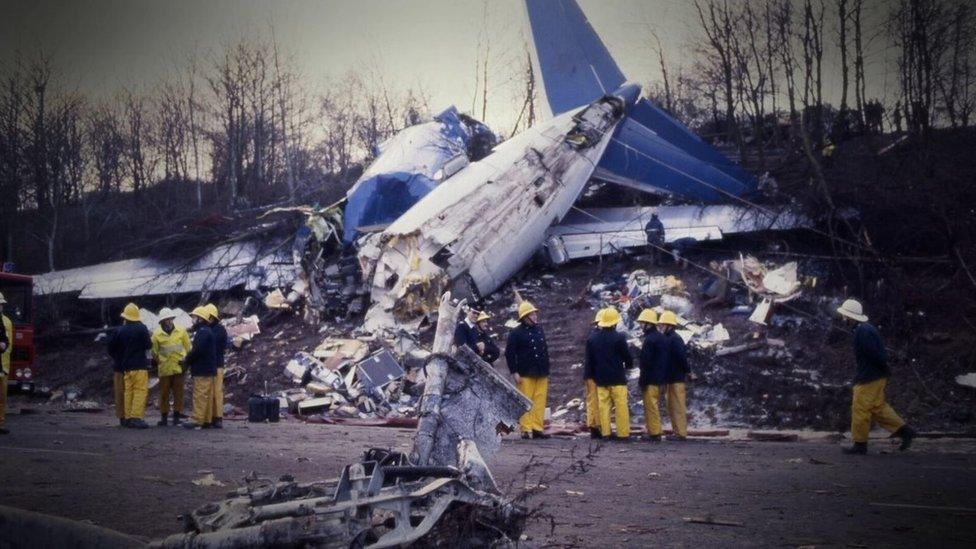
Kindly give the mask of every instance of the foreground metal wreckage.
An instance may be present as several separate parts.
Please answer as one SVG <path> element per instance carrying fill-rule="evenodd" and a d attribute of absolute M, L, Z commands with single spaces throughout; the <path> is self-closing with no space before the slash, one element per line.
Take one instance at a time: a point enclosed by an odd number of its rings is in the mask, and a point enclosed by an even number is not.
<path fill-rule="evenodd" d="M 462 538 L 467 546 L 496 546 L 517 541 L 526 521 L 527 510 L 501 495 L 486 463 L 499 447 L 499 432 L 511 429 L 530 404 L 514 387 L 470 351 L 451 352 L 453 331 L 461 305 L 453 306 L 447 293 L 441 300 L 434 352 L 429 360 L 421 416 L 411 454 L 385 450 L 369 449 L 361 462 L 346 466 L 338 479 L 301 484 L 286 476 L 276 482 L 254 479 L 221 502 L 204 505 L 185 517 L 188 531 L 151 544 L 157 548 L 294 547 L 344 547 L 455 546 Z"/>

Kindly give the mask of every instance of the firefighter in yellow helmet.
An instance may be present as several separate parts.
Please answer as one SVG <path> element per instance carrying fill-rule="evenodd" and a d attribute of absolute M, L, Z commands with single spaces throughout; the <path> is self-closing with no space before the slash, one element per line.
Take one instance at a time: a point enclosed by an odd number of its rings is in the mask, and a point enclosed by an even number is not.
<path fill-rule="evenodd" d="M 602 317 L 597 324 L 598 329 L 589 336 L 586 345 L 586 366 L 592 374 L 597 387 L 597 395 L 601 437 L 619 441 L 630 441 L 630 420 L 628 403 L 627 372 L 633 364 L 626 337 L 615 329 L 620 320 L 620 313 L 614 308 L 604 309 Z M 616 435 L 611 432 L 611 408 L 613 408 L 616 422 Z"/>
<path fill-rule="evenodd" d="M 120 315 L 124 323 L 110 335 L 107 343 L 108 351 L 114 362 L 114 385 L 116 413 L 120 420 L 120 425 L 124 427 L 143 429 L 148 427 L 144 420 L 145 409 L 148 396 L 148 378 L 149 358 L 152 345 L 151 337 L 147 328 L 141 321 L 140 309 L 135 303 L 128 303 Z"/>
<path fill-rule="evenodd" d="M 170 407 L 170 394 L 173 398 L 173 424 L 179 424 L 183 418 L 185 374 L 182 362 L 192 346 L 186 329 L 175 325 L 176 312 L 165 306 L 159 313 L 159 325 L 152 335 L 152 359 L 156 366 L 159 382 L 159 406 L 161 418 L 156 425 L 167 426 Z"/>
<path fill-rule="evenodd" d="M 539 324 L 538 311 L 534 305 L 527 301 L 522 301 L 518 307 L 519 326 L 511 331 L 508 337 L 505 352 L 508 367 L 520 391 L 532 401 L 532 408 L 521 417 L 520 424 L 523 439 L 545 439 L 550 437 L 544 431 L 544 417 L 547 400 L 550 367 L 547 343 L 542 328 Z"/>
<path fill-rule="evenodd" d="M 10 369 L 10 364 L 14 338 L 12 319 L 3 314 L 3 307 L 6 301 L 2 293 L 0 293 L 0 326 L 0 434 L 8 434 L 9 432 L 5 425 L 7 386 Z"/>
<path fill-rule="evenodd" d="M 585 398 L 586 426 L 592 439 L 602 439 L 600 428 L 599 409 L 597 393 L 597 386 L 592 373 L 589 363 L 584 359 L 583 375 L 585 386 Z M 598 326 L 601 321 L 607 309 L 603 308 L 598 310 L 592 323 L 593 327 L 590 332 L 590 336 L 600 328 Z"/>
<path fill-rule="evenodd" d="M 193 329 L 194 333 L 191 348 L 184 361 L 193 378 L 193 409 L 191 422 L 184 423 L 183 427 L 190 429 L 210 428 L 212 424 L 212 414 L 214 402 L 214 381 L 217 371 L 217 354 L 214 335 L 209 323 L 210 313 L 205 307 L 197 307 L 190 313 L 194 320 Z"/>
<path fill-rule="evenodd" d="M 666 408 L 672 427 L 673 435 L 670 440 L 684 441 L 687 437 L 687 421 L 685 391 L 685 382 L 690 370 L 687 358 L 686 346 L 680 335 L 676 333 L 677 317 L 672 311 L 662 311 L 657 324 L 662 330 L 667 340 L 668 358 L 668 366 L 665 376 Z"/>
<path fill-rule="evenodd" d="M 222 419 L 224 403 L 224 392 L 223 388 L 225 355 L 228 343 L 228 333 L 220 321 L 218 308 L 213 303 L 208 303 L 204 308 L 208 316 L 208 323 L 213 334 L 216 354 L 217 368 L 214 380 L 214 393 L 211 427 L 218 429 L 222 428 Z"/>
<path fill-rule="evenodd" d="M 655 442 L 661 441 L 662 429 L 659 403 L 662 391 L 666 391 L 666 381 L 669 364 L 669 343 L 666 336 L 657 330 L 658 315 L 653 309 L 645 308 L 638 316 L 637 321 L 641 326 L 644 332 L 639 360 L 640 371 L 639 384 L 643 400 L 645 420 L 646 439 Z"/>
<path fill-rule="evenodd" d="M 887 354 L 881 334 L 864 313 L 861 303 L 849 298 L 836 310 L 848 324 L 854 325 L 854 349 L 857 366 L 853 382 L 852 419 L 851 429 L 853 446 L 843 450 L 849 454 L 866 454 L 868 438 L 872 422 L 877 423 L 897 437 L 902 439 L 900 450 L 907 450 L 911 445 L 916 433 L 891 407 L 886 401 L 885 391 L 890 372 L 887 363 Z"/>
<path fill-rule="evenodd" d="M 488 322 L 491 318 L 491 315 L 484 311 L 480 311 L 476 318 L 476 334 L 478 353 L 487 363 L 492 364 L 500 357 L 500 351 L 491 334 Z"/>

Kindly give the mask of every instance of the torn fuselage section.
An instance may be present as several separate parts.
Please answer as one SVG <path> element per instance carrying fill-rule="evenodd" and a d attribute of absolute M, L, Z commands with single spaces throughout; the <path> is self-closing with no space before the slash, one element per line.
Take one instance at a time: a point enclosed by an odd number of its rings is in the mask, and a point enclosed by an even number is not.
<path fill-rule="evenodd" d="M 566 215 L 590 176 L 626 108 L 626 99 L 610 95 L 574 112 L 567 113 L 523 133 L 498 146 L 490 156 L 468 166 L 452 178 L 451 185 L 436 188 L 381 233 L 365 240 L 359 250 L 365 280 L 370 281 L 371 305 L 364 327 L 372 331 L 413 324 L 436 309 L 438 297 L 448 289 L 457 297 L 477 297 L 494 291 L 521 268 L 543 244 L 547 229 Z"/>

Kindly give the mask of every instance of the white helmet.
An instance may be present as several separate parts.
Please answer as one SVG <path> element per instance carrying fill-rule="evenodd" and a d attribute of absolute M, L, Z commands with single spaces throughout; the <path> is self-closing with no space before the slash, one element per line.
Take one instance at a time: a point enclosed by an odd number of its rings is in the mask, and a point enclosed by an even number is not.
<path fill-rule="evenodd" d="M 175 311 L 167 307 L 165 307 L 160 310 L 158 317 L 158 320 L 161 321 L 168 319 L 175 319 L 177 315 Z"/>
<path fill-rule="evenodd" d="M 859 301 L 852 299 L 847 299 L 837 310 L 838 313 L 843 316 L 859 322 L 868 322 L 868 317 L 863 314 L 863 309 L 862 305 Z"/>
<path fill-rule="evenodd" d="M 8 303 L 7 302 L 5 298 L 1 292 L 0 295 L 0 305 Z"/>

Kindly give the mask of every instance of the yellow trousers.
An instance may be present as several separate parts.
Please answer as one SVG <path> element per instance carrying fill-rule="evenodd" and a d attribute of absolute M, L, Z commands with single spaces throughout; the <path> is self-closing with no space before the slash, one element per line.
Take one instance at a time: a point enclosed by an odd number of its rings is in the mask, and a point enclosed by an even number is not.
<path fill-rule="evenodd" d="M 198 425 L 203 425 L 211 423 L 212 419 L 215 377 L 213 376 L 197 376 L 193 378 L 193 409 L 192 422 Z"/>
<path fill-rule="evenodd" d="M 687 434 L 687 419 L 686 410 L 685 387 L 685 383 L 674 383 L 666 385 L 666 407 L 674 435 L 685 437 Z"/>
<path fill-rule="evenodd" d="M 218 368 L 216 376 L 214 380 L 213 398 L 212 409 L 210 414 L 212 418 L 222 418 L 223 413 L 224 399 L 223 383 L 224 377 L 224 368 Z"/>
<path fill-rule="evenodd" d="M 544 418 L 547 401 L 548 387 L 549 377 L 531 377 L 521 376 L 518 384 L 518 388 L 520 392 L 532 401 L 532 408 L 519 419 L 520 427 L 523 433 L 534 431 L 544 431 Z"/>
<path fill-rule="evenodd" d="M 661 386 L 655 385 L 648 385 L 643 388 L 642 395 L 643 399 L 646 434 L 650 436 L 659 436 L 663 433 L 662 428 L 659 404 L 661 393 Z"/>
<path fill-rule="evenodd" d="M 115 409 L 116 415 L 118 419 L 125 419 L 125 397 L 124 376 L 124 372 L 119 372 L 117 371 L 113 373 L 113 389 Z"/>
<path fill-rule="evenodd" d="M 882 427 L 890 432 L 894 432 L 906 424 L 886 402 L 885 398 L 886 378 L 882 378 L 871 382 L 853 385 L 852 414 L 851 434 L 854 442 L 867 443 L 872 422 L 876 422 Z"/>
<path fill-rule="evenodd" d="M 159 377 L 159 407 L 162 415 L 166 415 L 171 411 L 170 401 L 171 394 L 173 398 L 173 405 L 172 409 L 175 413 L 183 415 L 184 409 L 184 397 L 185 373 Z"/>
<path fill-rule="evenodd" d="M 123 376 L 124 380 L 124 385 L 125 419 L 133 418 L 140 419 L 144 417 L 148 394 L 148 380 L 149 378 L 147 370 L 133 370 L 124 372 Z"/>
<path fill-rule="evenodd" d="M 0 375 L 0 427 L 5 426 L 6 406 L 7 398 L 8 376 L 6 375 Z"/>
<path fill-rule="evenodd" d="M 597 393 L 601 434 L 606 438 L 612 434 L 610 411 L 612 406 L 615 411 L 615 417 L 618 437 L 630 437 L 630 420 L 628 404 L 628 391 L 626 385 L 616 385 L 607 387 L 597 387 Z"/>
<path fill-rule="evenodd" d="M 599 411 L 599 407 L 597 395 L 597 386 L 595 381 L 588 378 L 585 382 L 585 400 L 586 422 L 587 429 L 600 428 Z"/>

